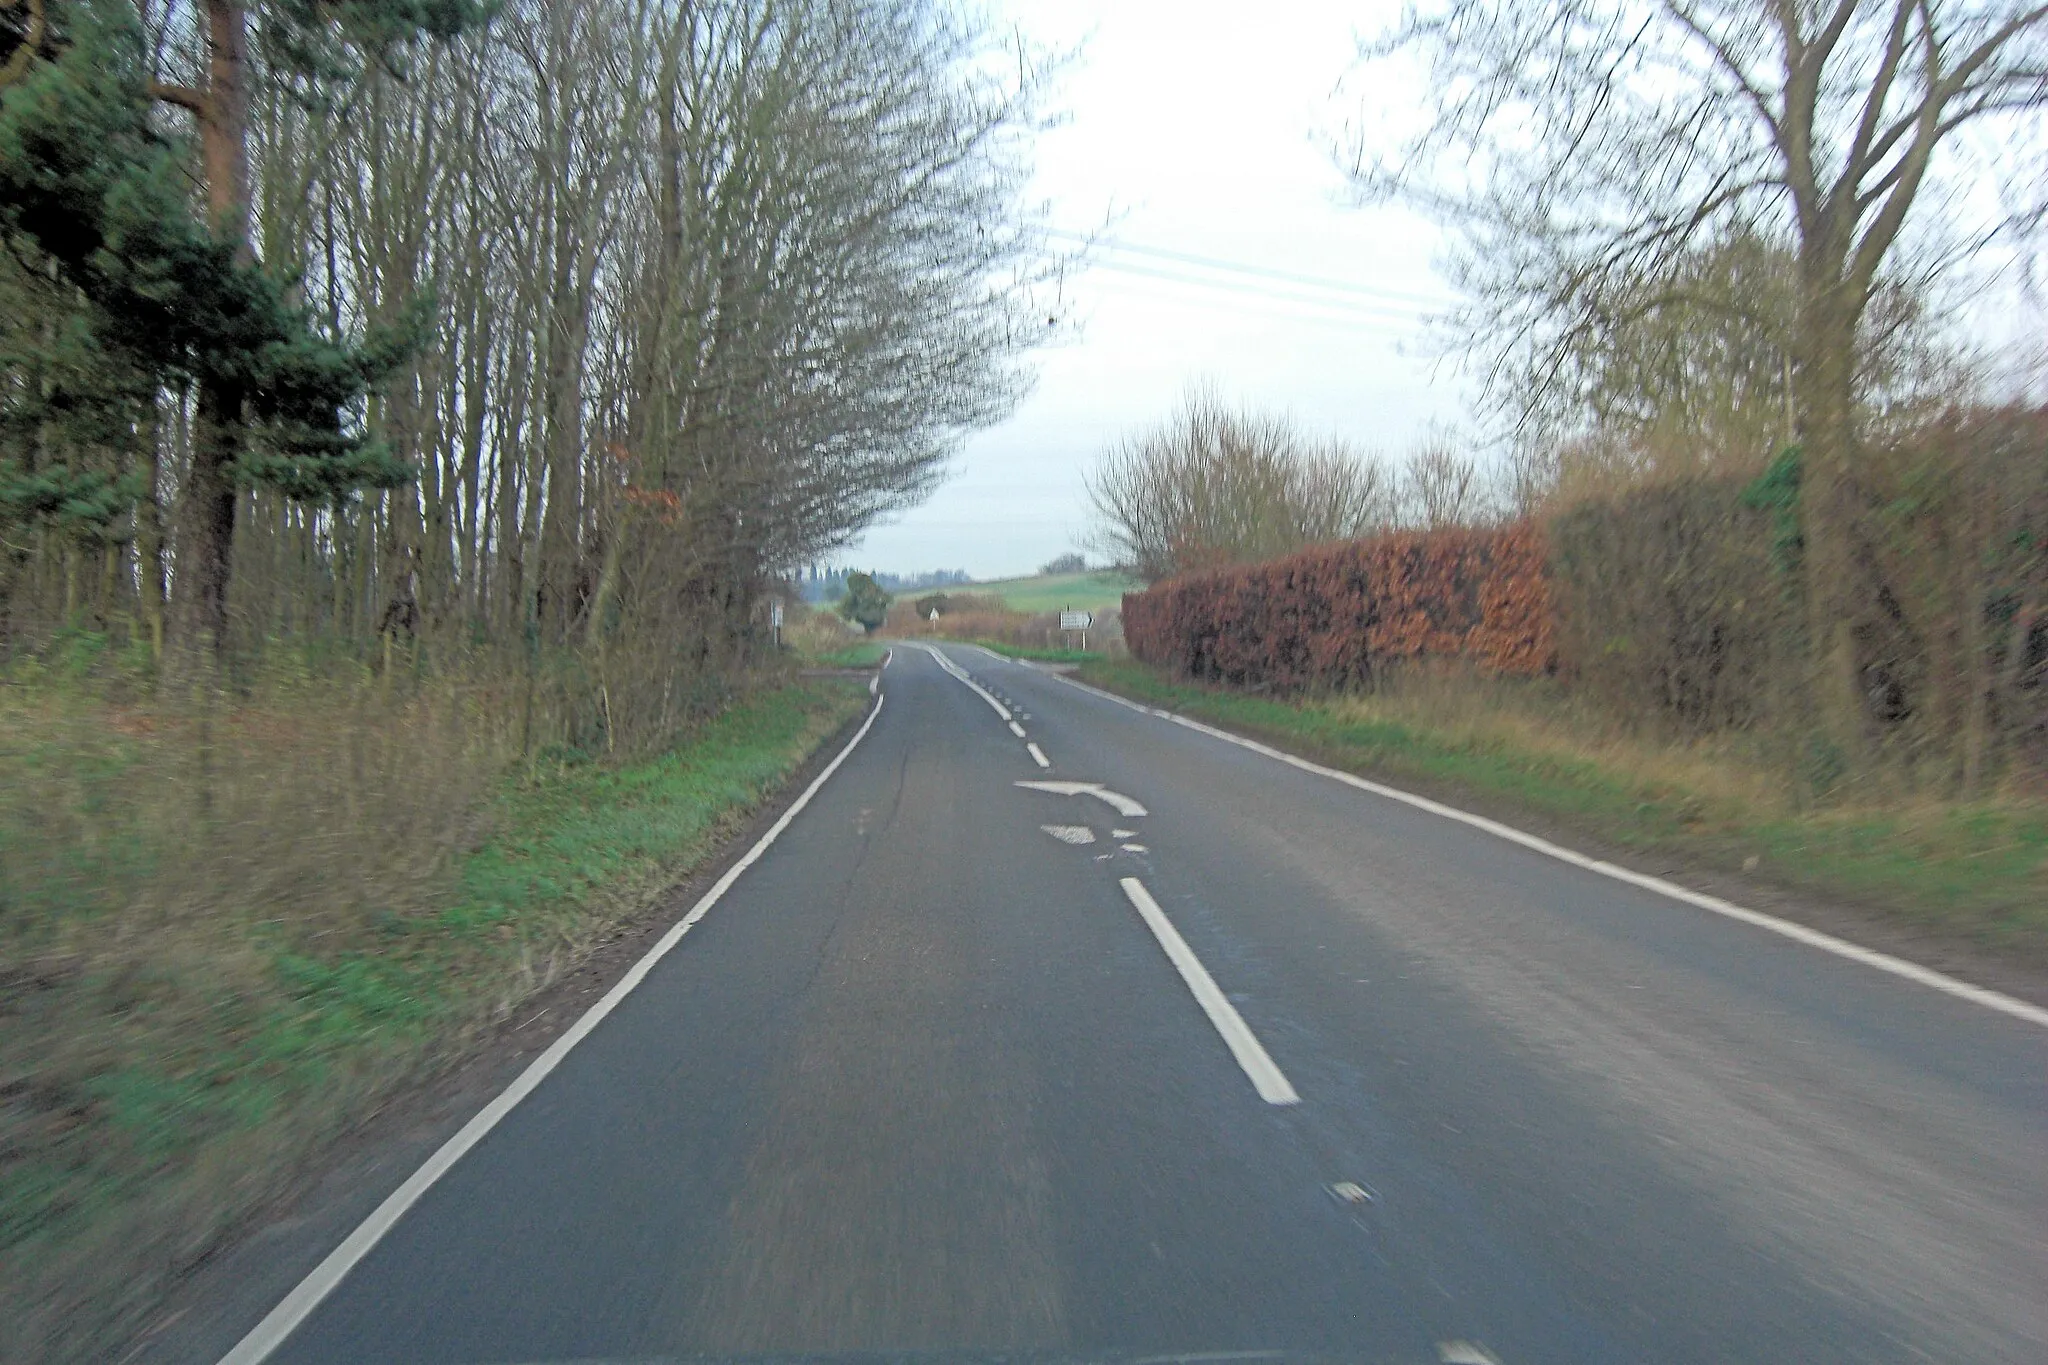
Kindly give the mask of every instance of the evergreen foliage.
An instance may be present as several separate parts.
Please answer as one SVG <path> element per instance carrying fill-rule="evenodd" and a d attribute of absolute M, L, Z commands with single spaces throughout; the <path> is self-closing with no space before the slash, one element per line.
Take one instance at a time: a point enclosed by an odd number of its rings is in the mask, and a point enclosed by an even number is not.
<path fill-rule="evenodd" d="M 839 603 L 837 609 L 843 617 L 859 624 L 871 632 L 879 629 L 885 621 L 887 611 L 893 599 L 869 574 L 857 571 L 848 574 L 846 580 L 846 595 Z"/>
<path fill-rule="evenodd" d="M 0 506 L 12 515 L 70 513 L 104 527 L 116 519 L 134 480 L 128 470 L 89 469 L 85 452 L 133 447 L 132 433 L 158 389 L 211 384 L 242 399 L 247 434 L 235 475 L 305 501 L 330 501 L 363 487 L 393 487 L 411 476 L 406 466 L 365 435 L 358 411 L 362 400 L 410 351 L 420 318 L 353 344 L 326 334 L 294 294 L 294 279 L 245 258 L 242 243 L 211 230 L 194 206 L 184 166 L 185 146 L 152 126 L 141 33 L 124 6 L 55 5 L 48 53 L 0 95 L 0 229 L 15 252 L 16 277 L 46 278 L 55 321 L 23 327 L 15 309 L 6 335 L 11 383 L 0 401 L 0 427 L 10 449 L 0 461 Z"/>

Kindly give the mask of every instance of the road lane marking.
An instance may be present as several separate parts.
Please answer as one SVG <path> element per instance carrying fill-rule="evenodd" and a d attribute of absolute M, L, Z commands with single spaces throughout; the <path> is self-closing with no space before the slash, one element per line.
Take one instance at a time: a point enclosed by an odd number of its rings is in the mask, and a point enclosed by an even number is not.
<path fill-rule="evenodd" d="M 1039 767 L 1049 769 L 1051 762 L 1035 742 L 1027 742 L 1027 750 Z"/>
<path fill-rule="evenodd" d="M 1041 830 L 1062 842 L 1073 845 L 1088 845 L 1097 841 L 1091 828 L 1087 826 L 1053 825 L 1040 825 Z"/>
<path fill-rule="evenodd" d="M 1173 723 L 1323 777 L 1471 827 L 1565 863 L 1749 925 L 2039 1027 L 2048 1028 L 2048 1009 L 1999 992 L 1965 982 L 1921 965 L 1652 876 L 1599 860 L 1485 817 L 1302 758 L 1266 744 L 1172 712 L 1161 710 L 1151 712 Z M 1141 713 L 1151 709 L 1057 673 L 1058 681 Z"/>
<path fill-rule="evenodd" d="M 1107 789 L 1098 783 L 1073 781 L 1019 780 L 1015 786 L 1069 796 L 1088 795 L 1103 801 L 1125 817 L 1142 817 L 1149 814 L 1147 808 L 1132 798 Z"/>
<path fill-rule="evenodd" d="M 527 1097 L 646 977 L 792 823 L 872 728 L 887 698 L 878 694 L 867 718 L 843 748 L 743 856 L 737 860 L 619 981 L 496 1097 L 445 1142 L 221 1359 L 220 1365 L 258 1365 L 283 1344 L 407 1212 L 449 1170 Z"/>
<path fill-rule="evenodd" d="M 1016 737 L 1021 738 L 1025 738 L 1026 732 L 1014 719 L 1008 722 L 1009 728 Z"/>
<path fill-rule="evenodd" d="M 1502 1365 L 1497 1357 L 1478 1344 L 1466 1341 L 1451 1341 L 1439 1344 L 1439 1359 L 1442 1365 Z"/>
<path fill-rule="evenodd" d="M 1012 713 L 998 699 L 980 685 L 967 673 L 934 646 L 924 645 L 924 649 L 939 663 L 942 669 L 971 689 L 992 707 L 1004 722 L 1012 721 Z"/>
<path fill-rule="evenodd" d="M 1273 1106 L 1299 1104 L 1299 1095 L 1204 967 L 1161 908 L 1138 878 L 1120 878 L 1120 886 L 1151 930 L 1262 1099 Z"/>

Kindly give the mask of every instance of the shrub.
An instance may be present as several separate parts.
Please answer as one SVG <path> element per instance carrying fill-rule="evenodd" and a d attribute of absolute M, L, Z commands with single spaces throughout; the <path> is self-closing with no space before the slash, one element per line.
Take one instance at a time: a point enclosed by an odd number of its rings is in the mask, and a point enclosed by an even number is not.
<path fill-rule="evenodd" d="M 1799 677 L 1786 648 L 1798 603 L 1793 546 L 1776 525 L 1780 512 L 1753 494 L 1743 480 L 1695 478 L 1580 502 L 1553 520 L 1549 532 L 1561 664 L 1575 683 L 1621 714 L 1663 713 L 1693 732 L 1749 727 L 1773 712 L 1789 711 L 1786 688 Z"/>
<path fill-rule="evenodd" d="M 846 575 L 847 593 L 836 609 L 842 616 L 871 632 L 881 628 L 892 600 L 892 596 L 882 589 L 872 576 L 857 571 Z"/>

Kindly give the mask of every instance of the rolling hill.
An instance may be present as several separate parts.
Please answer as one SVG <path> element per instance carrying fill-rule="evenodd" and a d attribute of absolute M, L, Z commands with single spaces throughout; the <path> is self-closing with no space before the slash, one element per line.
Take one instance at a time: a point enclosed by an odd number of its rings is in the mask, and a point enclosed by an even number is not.
<path fill-rule="evenodd" d="M 1122 593 L 1139 590 L 1144 586 L 1140 581 L 1114 571 L 1092 571 L 1076 574 L 1025 577 L 966 585 L 963 590 L 974 594 L 1000 597 L 1013 611 L 1036 613 L 1067 609 L 1099 611 L 1120 605 Z"/>

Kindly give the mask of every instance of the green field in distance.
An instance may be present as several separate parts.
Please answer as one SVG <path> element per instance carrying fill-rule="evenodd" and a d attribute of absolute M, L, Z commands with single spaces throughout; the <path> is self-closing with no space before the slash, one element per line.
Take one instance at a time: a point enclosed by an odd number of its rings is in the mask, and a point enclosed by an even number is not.
<path fill-rule="evenodd" d="M 1144 585 L 1137 580 L 1113 571 L 1092 571 L 1080 574 L 1036 576 L 964 585 L 954 591 L 1000 597 L 1012 611 L 1036 613 L 1066 609 L 1097 611 L 1119 606 L 1124 592 L 1141 590 Z"/>

